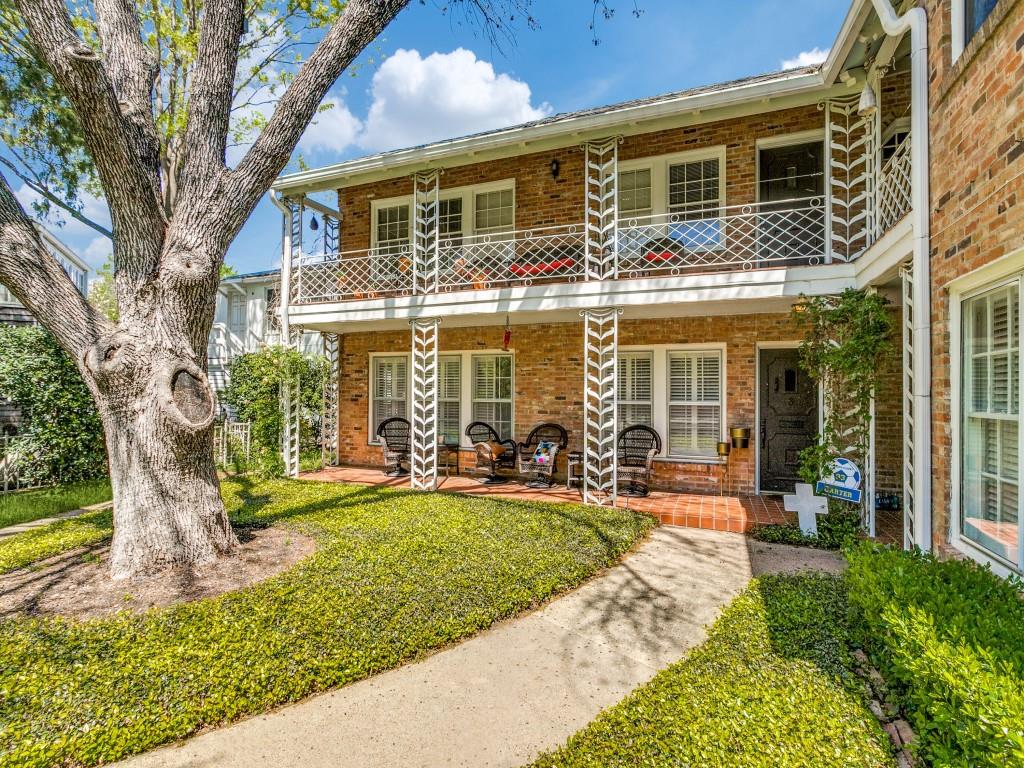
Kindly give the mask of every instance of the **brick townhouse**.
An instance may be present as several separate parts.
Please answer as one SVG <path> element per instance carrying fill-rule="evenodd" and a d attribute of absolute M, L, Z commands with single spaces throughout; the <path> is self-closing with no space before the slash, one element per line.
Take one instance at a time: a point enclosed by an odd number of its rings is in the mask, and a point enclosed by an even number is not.
<path fill-rule="evenodd" d="M 900 499 L 906 546 L 956 546 L 956 460 L 994 502 L 964 513 L 1001 542 L 1016 525 L 1016 456 L 1016 402 L 996 419 L 971 427 L 968 456 L 959 457 L 951 413 L 952 280 L 999 262 L 1002 272 L 964 294 L 974 315 L 1018 319 L 1016 284 L 1005 283 L 1021 233 L 1013 191 L 1019 187 L 1022 16 L 1015 2 L 929 3 L 854 0 L 824 64 L 552 117 L 508 128 L 375 155 L 279 178 L 273 197 L 285 220 L 281 305 L 283 330 L 321 332 L 333 369 L 325 421 L 330 461 L 344 465 L 379 466 L 383 460 L 376 428 L 390 416 L 412 421 L 412 487 L 435 486 L 439 446 L 461 446 L 463 467 L 474 463 L 469 424 L 487 421 L 501 437 L 523 440 L 538 423 L 557 422 L 569 433 L 568 451 L 580 451 L 585 500 L 603 502 L 617 489 L 616 440 L 624 428 L 643 424 L 658 436 L 651 485 L 669 490 L 747 495 L 790 491 L 797 479 L 797 456 L 821 428 L 821 395 L 799 366 L 792 309 L 802 296 L 831 296 L 847 288 L 869 288 L 890 297 L 901 354 L 893 358 L 875 398 L 871 445 L 864 468 L 869 525 L 877 498 Z M 1016 348 L 996 356 L 995 339 L 970 354 L 986 355 L 989 390 L 1017 399 L 1022 387 L 1006 388 L 1006 366 L 1017 377 Z M 1003 473 L 981 468 L 995 445 L 1002 452 Z M 296 443 L 285 441 L 288 466 L 297 473 Z M 1019 568 L 1020 546 L 998 555 Z M 336 208 L 309 198 L 336 193 Z M 732 440 L 733 429 L 749 430 L 749 440 Z"/>

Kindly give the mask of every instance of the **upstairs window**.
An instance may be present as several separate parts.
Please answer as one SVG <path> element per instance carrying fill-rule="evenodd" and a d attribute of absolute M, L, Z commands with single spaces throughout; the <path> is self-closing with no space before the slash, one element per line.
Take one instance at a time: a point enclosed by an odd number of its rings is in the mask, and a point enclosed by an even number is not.
<path fill-rule="evenodd" d="M 487 234 L 511 231 L 514 225 L 514 196 L 511 188 L 493 191 L 477 193 L 475 197 L 475 215 L 474 228 L 476 234 Z"/>
<path fill-rule="evenodd" d="M 652 184 L 651 169 L 646 168 L 620 172 L 618 182 L 619 206 L 620 218 L 637 218 L 650 216 L 652 212 Z"/>
<path fill-rule="evenodd" d="M 669 165 L 668 170 L 668 210 L 672 213 L 684 214 L 683 219 L 700 219 L 714 213 L 721 205 L 719 160 L 715 158 Z"/>
<path fill-rule="evenodd" d="M 991 13 L 998 1 L 999 0 L 963 0 L 965 5 L 964 12 L 964 37 L 965 45 L 971 40 Z"/>
<path fill-rule="evenodd" d="M 409 206 L 405 204 L 401 204 L 378 208 L 376 214 L 376 245 L 383 253 L 397 253 L 410 242 L 410 215 Z"/>

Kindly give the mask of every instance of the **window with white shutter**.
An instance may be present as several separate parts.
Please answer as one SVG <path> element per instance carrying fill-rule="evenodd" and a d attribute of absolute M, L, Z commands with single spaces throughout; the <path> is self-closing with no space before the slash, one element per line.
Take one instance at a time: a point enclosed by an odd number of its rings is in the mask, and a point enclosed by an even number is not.
<path fill-rule="evenodd" d="M 618 396 L 618 425 L 620 430 L 636 424 L 653 426 L 652 383 L 653 352 L 625 352 L 619 355 L 617 384 Z"/>
<path fill-rule="evenodd" d="M 503 440 L 513 437 L 513 417 L 512 413 L 513 393 L 513 372 L 512 355 L 474 355 L 472 359 L 472 415 L 474 421 L 482 421 L 491 425 Z"/>
<path fill-rule="evenodd" d="M 408 360 L 406 356 L 373 357 L 372 392 L 372 439 L 376 442 L 376 430 L 384 420 L 393 417 L 407 417 L 408 382 Z"/>
<path fill-rule="evenodd" d="M 438 427 L 439 441 L 446 444 L 458 443 L 461 436 L 461 421 L 460 417 L 461 399 L 461 357 L 453 356 L 439 358 L 438 419 Z"/>
<path fill-rule="evenodd" d="M 962 360 L 961 535 L 993 554 L 1019 567 L 1020 561 L 1018 525 L 1020 512 L 1018 461 L 1020 436 L 1019 432 L 1020 290 L 1017 281 L 966 300 L 962 306 Z"/>
<path fill-rule="evenodd" d="M 722 412 L 723 368 L 721 351 L 702 351 L 669 352 L 667 361 L 669 402 L 668 407 L 668 456 L 673 457 L 712 457 L 716 455 L 716 445 L 722 434 Z"/>

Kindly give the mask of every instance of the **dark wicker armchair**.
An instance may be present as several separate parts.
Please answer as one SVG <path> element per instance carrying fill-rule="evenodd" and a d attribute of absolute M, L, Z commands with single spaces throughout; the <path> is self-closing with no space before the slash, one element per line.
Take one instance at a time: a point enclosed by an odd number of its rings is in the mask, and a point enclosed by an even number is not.
<path fill-rule="evenodd" d="M 516 465 L 517 448 L 515 443 L 512 439 L 502 440 L 495 429 L 485 422 L 478 421 L 469 424 L 465 433 L 472 443 L 476 452 L 476 470 L 479 474 L 486 471 L 487 475 L 480 482 L 487 484 L 505 483 L 508 479 L 498 474 L 498 469 L 515 469 Z"/>
<path fill-rule="evenodd" d="M 622 430 L 617 437 L 617 453 L 618 473 L 619 481 L 628 480 L 628 486 L 620 492 L 627 496 L 647 496 L 654 457 L 661 451 L 661 438 L 655 430 L 645 425 L 633 425 Z"/>
<path fill-rule="evenodd" d="M 411 451 L 410 442 L 411 432 L 410 423 L 407 419 L 400 417 L 392 417 L 383 421 L 378 427 L 376 435 L 381 441 L 385 467 L 385 474 L 392 477 L 401 477 L 409 474 L 409 470 L 404 464 L 409 465 Z"/>
<path fill-rule="evenodd" d="M 562 426 L 552 423 L 543 423 L 533 428 L 526 441 L 517 445 L 519 472 L 524 475 L 533 475 L 526 485 L 536 488 L 549 488 L 553 485 L 558 453 L 566 449 L 568 442 L 568 433 Z M 543 457 L 537 455 L 538 450 L 543 442 L 548 449 Z"/>

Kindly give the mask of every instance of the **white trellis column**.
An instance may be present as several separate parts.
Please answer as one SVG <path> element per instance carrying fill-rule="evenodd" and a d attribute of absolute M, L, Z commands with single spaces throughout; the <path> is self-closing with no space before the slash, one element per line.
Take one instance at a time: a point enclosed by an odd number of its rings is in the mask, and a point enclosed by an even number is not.
<path fill-rule="evenodd" d="M 323 353 L 328 362 L 328 375 L 324 387 L 321 437 L 322 443 L 322 462 L 324 466 L 337 466 L 339 462 L 339 432 L 340 368 L 340 338 L 338 334 L 322 333 Z"/>
<path fill-rule="evenodd" d="M 438 358 L 439 342 L 438 335 L 439 318 L 411 320 L 412 334 L 412 375 L 411 466 L 410 479 L 412 488 L 420 490 L 435 490 L 437 485 L 438 401 Z"/>
<path fill-rule="evenodd" d="M 413 294 L 429 294 L 437 292 L 439 272 L 439 192 L 440 170 L 432 170 L 414 174 L 413 239 Z"/>
<path fill-rule="evenodd" d="M 870 245 L 874 229 L 873 225 L 875 202 L 873 174 L 878 117 L 877 113 L 866 118 L 858 113 L 859 97 L 848 97 L 829 100 L 820 105 L 826 115 L 826 172 L 828 208 L 826 261 L 852 261 Z"/>
<path fill-rule="evenodd" d="M 584 323 L 584 394 L 583 498 L 585 503 L 614 506 L 617 499 L 617 458 L 616 454 L 617 410 L 618 320 L 622 310 L 615 308 L 581 310 Z"/>
<path fill-rule="evenodd" d="M 287 212 L 284 217 L 282 265 L 282 281 L 280 293 L 281 346 L 291 349 L 298 349 L 299 334 L 290 326 L 289 309 L 291 301 L 301 295 L 302 217 L 304 208 L 301 200 L 286 200 Z M 280 405 L 282 416 L 281 451 L 286 477 L 297 477 L 299 473 L 300 436 L 300 385 L 297 376 L 285 375 L 280 390 Z"/>
<path fill-rule="evenodd" d="M 909 549 L 917 545 L 926 550 L 930 548 L 930 529 L 922 530 L 916 479 L 918 461 L 915 438 L 916 417 L 914 391 L 915 387 L 914 366 L 914 322 L 916 308 L 914 304 L 914 278 L 912 263 L 908 262 L 901 270 L 902 286 L 902 351 L 903 374 L 902 379 L 903 423 L 903 476 L 904 548 Z"/>
<path fill-rule="evenodd" d="M 617 265 L 618 198 L 617 191 L 618 169 L 618 148 L 621 138 L 614 137 L 583 143 L 586 170 L 585 183 L 585 280 L 603 280 L 614 279 L 617 275 Z"/>

